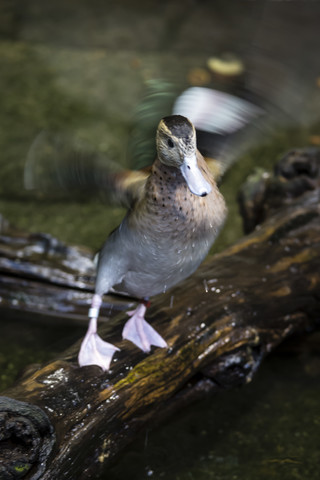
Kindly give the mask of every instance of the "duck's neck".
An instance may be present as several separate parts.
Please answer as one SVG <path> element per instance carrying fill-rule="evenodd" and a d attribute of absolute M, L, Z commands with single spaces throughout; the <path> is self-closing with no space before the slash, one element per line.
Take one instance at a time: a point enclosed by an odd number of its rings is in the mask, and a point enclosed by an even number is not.
<path fill-rule="evenodd" d="M 160 191 L 169 189 L 173 190 L 177 188 L 180 184 L 184 184 L 185 181 L 179 168 L 174 167 L 165 165 L 161 163 L 159 159 L 157 159 L 152 166 L 150 178 L 152 184 L 156 186 Z"/>

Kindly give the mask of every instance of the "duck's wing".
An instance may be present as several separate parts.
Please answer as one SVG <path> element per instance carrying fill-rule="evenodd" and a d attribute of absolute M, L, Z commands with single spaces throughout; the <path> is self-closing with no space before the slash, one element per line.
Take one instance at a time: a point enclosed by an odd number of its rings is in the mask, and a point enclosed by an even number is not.
<path fill-rule="evenodd" d="M 24 185 L 27 190 L 34 190 L 42 196 L 58 198 L 63 197 L 78 197 L 97 196 L 113 204 L 129 207 L 134 203 L 139 196 L 149 175 L 149 168 L 137 171 L 125 169 L 111 161 L 104 155 L 90 150 L 85 146 L 74 143 L 71 139 L 61 134 L 43 131 L 34 140 L 28 152 L 24 172 Z"/>
<path fill-rule="evenodd" d="M 197 130 L 197 147 L 206 160 L 208 165 L 216 180 L 219 181 L 228 168 L 238 159 L 242 152 L 254 143 L 257 139 L 257 127 L 264 116 L 264 109 L 257 104 L 231 94 L 204 87 L 191 87 L 184 91 L 177 99 L 173 108 L 173 113 L 185 116 L 191 120 Z"/>
<path fill-rule="evenodd" d="M 143 195 L 145 184 L 150 172 L 148 168 L 136 171 L 132 170 L 124 170 L 116 174 L 106 176 L 103 187 L 103 191 L 105 191 L 107 185 L 107 190 L 111 193 L 112 191 L 112 199 L 113 203 L 129 208 Z"/>

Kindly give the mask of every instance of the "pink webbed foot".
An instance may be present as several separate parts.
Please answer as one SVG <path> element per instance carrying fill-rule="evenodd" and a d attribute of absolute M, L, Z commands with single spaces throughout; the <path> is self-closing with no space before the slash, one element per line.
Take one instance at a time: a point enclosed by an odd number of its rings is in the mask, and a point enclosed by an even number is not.
<path fill-rule="evenodd" d="M 92 365 L 96 365 L 100 367 L 105 371 L 109 370 L 110 365 L 113 356 L 115 352 L 120 349 L 111 344 L 107 342 L 103 341 L 96 331 L 96 326 L 97 322 L 96 318 L 91 318 L 89 325 L 88 330 L 82 342 L 79 353 L 78 358 L 78 362 L 80 366 Z"/>
<path fill-rule="evenodd" d="M 160 334 L 147 323 L 144 317 L 146 310 L 146 306 L 142 303 L 133 311 L 126 312 L 131 318 L 127 321 L 123 330 L 122 335 L 123 339 L 129 340 L 146 353 L 150 351 L 151 345 L 157 346 L 162 348 L 166 348 L 167 344 Z"/>

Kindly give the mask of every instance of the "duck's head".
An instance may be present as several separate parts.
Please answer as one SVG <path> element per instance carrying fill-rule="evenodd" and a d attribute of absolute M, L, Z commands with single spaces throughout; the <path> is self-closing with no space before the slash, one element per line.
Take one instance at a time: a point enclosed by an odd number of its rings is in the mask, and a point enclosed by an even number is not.
<path fill-rule="evenodd" d="M 164 117 L 160 122 L 157 130 L 156 141 L 159 160 L 164 164 L 173 167 L 179 168 L 191 192 L 199 196 L 205 196 L 211 192 L 211 186 L 206 180 L 198 167 L 197 158 L 196 133 L 193 125 L 187 118 L 179 115 L 171 115 L 173 116 Z"/>

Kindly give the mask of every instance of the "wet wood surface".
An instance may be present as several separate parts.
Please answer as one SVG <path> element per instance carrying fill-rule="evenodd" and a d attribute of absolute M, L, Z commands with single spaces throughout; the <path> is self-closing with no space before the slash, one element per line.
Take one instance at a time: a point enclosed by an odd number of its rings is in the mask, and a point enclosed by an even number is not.
<path fill-rule="evenodd" d="M 265 356 L 289 335 L 316 329 L 320 307 L 320 222 L 319 155 L 308 153 L 305 164 L 315 161 L 316 169 L 306 173 L 306 169 L 297 168 L 298 163 L 289 157 L 284 165 L 293 164 L 293 175 L 286 176 L 284 167 L 273 177 L 266 179 L 262 189 L 252 195 L 241 193 L 242 210 L 250 214 L 254 202 L 260 201 L 265 207 L 264 222 L 237 243 L 220 254 L 209 258 L 194 275 L 167 293 L 154 298 L 148 313 L 150 322 L 168 342 L 169 349 L 153 349 L 151 354 L 145 354 L 127 341 L 121 341 L 121 329 L 127 317 L 122 311 L 100 329 L 100 335 L 115 344 L 122 350 L 115 355 L 110 371 L 105 373 L 95 366 L 79 368 L 76 361 L 79 342 L 50 364 L 29 369 L 0 399 L 0 461 L 0 478 L 18 478 L 51 480 L 95 478 L 147 424 L 155 424 L 184 405 L 220 389 L 233 387 L 250 381 Z M 1 242 L 0 281 L 3 308 L 19 308 L 23 311 L 37 311 L 41 315 L 85 317 L 93 283 L 93 267 L 90 255 L 77 249 L 60 251 L 56 243 L 56 254 L 48 254 L 52 240 L 48 241 L 46 250 L 41 236 L 36 240 L 7 234 L 7 251 Z M 299 191 L 288 187 L 306 175 L 310 180 L 308 187 Z M 18 305 L 9 287 L 10 281 L 26 294 Z M 133 301 L 116 297 L 115 312 L 126 309 Z M 35 242 L 39 253 L 14 255 L 11 248 L 15 241 L 17 251 L 30 252 Z M 101 314 L 108 316 L 113 296 L 108 296 Z M 68 310 L 51 308 L 55 300 L 63 305 L 68 301 Z M 278 201 L 276 205 L 270 200 L 275 197 L 273 185 L 277 185 Z M 79 262 L 65 263 L 69 255 Z M 267 209 L 268 201 L 273 208 Z"/>

